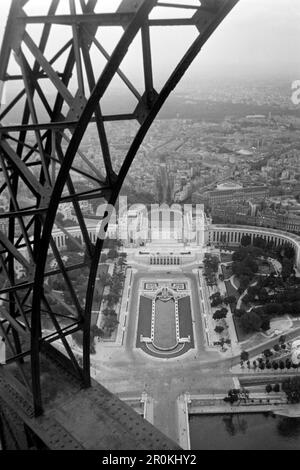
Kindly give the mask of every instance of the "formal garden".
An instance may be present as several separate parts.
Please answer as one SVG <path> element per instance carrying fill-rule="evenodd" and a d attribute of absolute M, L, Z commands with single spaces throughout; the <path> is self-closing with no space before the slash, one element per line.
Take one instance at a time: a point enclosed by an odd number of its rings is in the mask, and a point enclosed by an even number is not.
<path fill-rule="evenodd" d="M 106 254 L 102 255 L 98 269 L 93 300 L 91 324 L 91 353 L 96 353 L 93 339 L 97 337 L 105 340 L 112 337 L 115 332 L 118 325 L 118 315 L 116 308 L 121 299 L 125 280 L 126 262 L 126 253 L 119 253 L 120 242 L 108 240 L 108 247 L 106 246 Z M 74 316 L 78 310 L 84 311 L 89 272 L 89 267 L 86 265 L 84 252 L 80 250 L 80 240 L 66 238 L 66 249 L 59 254 L 66 270 L 71 266 L 78 265 L 78 269 L 73 269 L 68 272 L 68 283 L 61 273 L 49 277 L 47 281 L 47 287 L 46 300 L 54 313 L 59 318 L 62 325 L 66 326 L 70 324 L 69 316 Z M 47 269 L 52 270 L 58 267 L 58 263 L 54 255 L 49 255 L 47 262 Z M 44 329 L 51 329 L 53 325 L 49 315 L 45 313 L 42 320 Z M 82 332 L 77 332 L 71 335 L 78 346 L 82 346 Z M 101 318 L 102 318 L 100 327 L 97 326 L 97 319 L 101 308 Z M 110 264 L 114 266 L 112 276 L 108 272 Z"/>
<path fill-rule="evenodd" d="M 299 317 L 300 307 L 300 293 L 299 289 L 300 279 L 295 276 L 294 267 L 294 249 L 288 245 L 283 245 L 275 247 L 272 243 L 268 243 L 260 237 L 256 237 L 251 246 L 251 237 L 246 236 L 242 238 L 241 245 L 231 254 L 226 253 L 226 257 L 221 256 L 222 266 L 223 276 L 228 296 L 236 298 L 236 305 L 233 311 L 235 324 L 239 340 L 243 341 L 249 338 L 254 332 L 267 332 L 270 328 L 270 324 L 273 319 L 289 315 L 295 318 Z M 281 267 L 276 273 L 274 264 Z"/>
<path fill-rule="evenodd" d="M 221 346 L 222 350 L 225 350 L 225 346 L 231 344 L 230 335 L 228 325 L 226 320 L 228 312 L 228 308 L 225 307 L 229 305 L 229 303 L 226 304 L 226 300 L 222 298 L 220 292 L 212 293 L 210 297 L 213 315 L 213 319 L 215 323 L 214 332 L 213 336 L 215 337 L 214 346 Z M 219 272 L 220 260 L 218 256 L 209 253 L 205 253 L 203 264 L 204 270 L 203 274 L 207 285 L 210 289 L 217 287 L 219 279 L 218 272 Z"/>
<path fill-rule="evenodd" d="M 213 255 L 209 253 L 206 253 L 204 257 L 203 265 L 204 269 L 204 276 L 206 280 L 207 285 L 211 287 L 217 285 L 219 264 L 220 263 L 219 258 L 218 256 Z"/>
<path fill-rule="evenodd" d="M 214 346 L 221 346 L 223 349 L 226 345 L 230 345 L 231 343 L 228 324 L 226 320 L 229 312 L 229 308 L 233 308 L 236 304 L 236 300 L 234 296 L 222 296 L 219 291 L 210 295 L 210 301 L 213 314 L 212 317 L 215 322 L 215 332 L 219 337 L 219 341 L 214 342 Z"/>
<path fill-rule="evenodd" d="M 112 339 L 116 332 L 117 327 L 119 323 L 119 308 L 118 308 L 122 298 L 126 274 L 126 254 L 122 253 L 113 259 L 115 263 L 114 265 L 113 274 L 111 275 L 107 273 L 102 275 L 99 280 L 107 290 L 102 300 L 103 301 L 100 313 L 101 317 L 101 324 L 100 326 L 103 333 L 101 337 L 105 339 Z"/>

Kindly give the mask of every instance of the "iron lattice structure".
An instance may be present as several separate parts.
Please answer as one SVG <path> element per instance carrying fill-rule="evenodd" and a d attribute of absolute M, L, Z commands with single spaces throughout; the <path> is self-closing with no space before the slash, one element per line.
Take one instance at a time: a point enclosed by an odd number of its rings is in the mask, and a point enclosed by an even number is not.
<path fill-rule="evenodd" d="M 35 417 L 43 414 L 43 356 L 54 365 L 64 363 L 65 367 L 85 390 L 91 386 L 90 369 L 90 331 L 94 292 L 103 240 L 91 241 L 83 211 L 83 203 L 87 201 L 102 200 L 115 206 L 123 183 L 134 159 L 151 125 L 170 94 L 179 82 L 203 46 L 239 0 L 203 0 L 183 4 L 154 0 L 125 0 L 117 2 L 102 0 L 12 0 L 0 58 L 0 82 L 2 93 L 2 104 L 0 112 L 0 194 L 8 204 L 0 214 L 0 265 L 1 269 L 0 298 L 0 334 L 5 340 L 7 351 L 7 365 L 0 370 L 8 369 L 12 365 L 18 380 L 32 401 Z M 152 32 L 161 27 L 192 28 L 197 37 L 162 86 L 155 83 L 151 42 Z M 52 232 L 58 228 L 66 235 L 67 231 L 59 214 L 63 204 L 71 205 L 84 247 L 84 256 L 71 263 L 66 260 Z M 121 70 L 133 41 L 140 41 L 140 55 L 143 84 L 139 87 Z M 126 121 L 134 121 L 123 156 L 116 161 L 110 138 L 109 127 Z M 132 97 L 127 111 L 123 102 L 118 104 L 119 111 L 108 113 L 103 109 L 117 77 Z M 83 353 L 82 362 L 77 359 L 66 337 L 82 331 Z M 86 137 L 91 128 L 97 137 L 97 155 L 91 156 L 86 150 Z M 103 31 L 117 31 L 115 46 L 108 50 L 102 43 Z M 68 305 L 53 290 L 53 280 L 59 278 L 69 296 Z M 88 279 L 84 292 L 78 293 L 76 281 L 83 271 Z M 53 344 L 58 339 L 66 354 L 60 354 Z M 103 11 L 102 6 L 119 3 L 113 11 Z M 82 245 L 69 233 L 70 240 L 82 250 Z M 172 17 L 168 14 L 175 9 L 183 14 Z M 40 15 L 30 6 L 39 3 Z"/>

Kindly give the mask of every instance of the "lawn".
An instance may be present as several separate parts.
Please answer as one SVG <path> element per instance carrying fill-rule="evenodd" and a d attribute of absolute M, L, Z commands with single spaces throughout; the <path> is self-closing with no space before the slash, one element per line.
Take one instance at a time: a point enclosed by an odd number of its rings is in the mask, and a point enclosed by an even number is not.
<path fill-rule="evenodd" d="M 176 330 L 175 308 L 175 304 L 173 299 L 166 302 L 160 300 L 156 300 L 155 322 L 154 333 L 154 339 L 153 344 L 159 349 L 172 349 L 177 345 Z"/>
<path fill-rule="evenodd" d="M 151 337 L 151 331 L 152 309 L 152 300 L 146 297 L 142 296 L 140 296 L 139 315 L 138 326 L 136 346 L 140 348 L 144 346 L 144 344 L 140 342 L 140 336 L 142 335 L 145 337 Z"/>
<path fill-rule="evenodd" d="M 193 348 L 194 346 L 193 328 L 192 323 L 191 307 L 190 298 L 189 296 L 179 299 L 178 303 L 179 319 L 179 325 L 180 337 L 183 338 L 190 336 L 191 340 L 190 347 Z"/>
<path fill-rule="evenodd" d="M 233 317 L 233 318 L 235 326 L 238 339 L 239 342 L 243 342 L 254 336 L 252 335 L 258 332 L 247 333 L 245 332 L 240 323 L 240 319 L 234 316 Z"/>
<path fill-rule="evenodd" d="M 243 341 L 247 340 L 251 335 L 245 333 L 243 329 L 242 329 L 238 318 L 233 315 L 234 322 L 237 334 L 238 339 L 240 342 Z M 239 292 L 234 287 L 230 281 L 225 281 L 226 290 L 228 296 L 233 296 L 238 300 L 240 296 Z"/>
<path fill-rule="evenodd" d="M 228 297 L 229 296 L 234 296 L 238 302 L 240 295 L 238 291 L 232 284 L 229 280 L 226 280 L 224 281 Z"/>
<path fill-rule="evenodd" d="M 238 277 L 238 276 L 235 275 L 232 280 L 232 283 L 235 288 L 238 289 L 240 288 L 240 281 Z"/>
<path fill-rule="evenodd" d="M 221 265 L 222 272 L 225 280 L 231 279 L 230 278 L 233 274 L 232 268 L 231 266 L 227 266 Z"/>

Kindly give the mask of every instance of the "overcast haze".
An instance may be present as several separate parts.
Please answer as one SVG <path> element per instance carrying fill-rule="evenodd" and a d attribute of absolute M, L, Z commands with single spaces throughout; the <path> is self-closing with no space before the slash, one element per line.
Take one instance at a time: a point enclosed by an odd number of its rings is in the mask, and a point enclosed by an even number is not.
<path fill-rule="evenodd" d="M 264 77 L 268 78 L 278 76 L 294 79 L 300 78 L 300 61 L 298 48 L 300 43 L 300 0 L 241 0 L 203 49 L 202 53 L 187 75 L 186 80 L 194 79 L 202 74 L 206 75 L 213 74 L 220 77 L 230 75 L 235 76 Z M 163 40 L 161 34 L 157 29 L 152 38 L 155 68 L 161 74 L 168 73 L 168 68 L 176 63 L 195 35 L 190 29 L 181 28 L 179 35 L 177 28 L 170 28 Z M 10 4 L 10 0 L 1 0 L 0 40 L 2 44 L 3 32 Z M 43 1 L 31 0 L 28 5 L 32 5 L 31 12 L 37 14 Z M 133 52 L 127 62 L 128 70 L 134 67 L 136 56 Z M 104 4 L 110 7 L 119 1 L 104 0 Z M 68 7 L 68 1 L 65 0 L 65 6 Z M 186 4 L 195 2 L 186 0 Z M 107 36 L 106 42 L 110 40 Z"/>

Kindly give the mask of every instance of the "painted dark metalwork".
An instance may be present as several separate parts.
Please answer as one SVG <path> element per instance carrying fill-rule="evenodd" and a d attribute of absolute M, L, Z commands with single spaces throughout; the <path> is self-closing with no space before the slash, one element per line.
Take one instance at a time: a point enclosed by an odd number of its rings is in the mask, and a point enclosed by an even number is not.
<path fill-rule="evenodd" d="M 239 0 L 203 0 L 197 5 L 183 4 L 153 0 L 122 0 L 116 11 L 107 13 L 102 8 L 103 0 L 48 0 L 38 16 L 30 14 L 31 0 L 13 0 L 0 55 L 0 100 L 4 99 L 3 89 L 5 85 L 7 103 L 1 102 L 0 118 L 0 195 L 4 204 L 0 217 L 0 334 L 6 341 L 8 369 L 15 363 L 15 375 L 26 390 L 36 417 L 41 416 L 49 404 L 43 405 L 43 395 L 47 389 L 45 367 L 45 361 L 63 364 L 64 370 L 70 370 L 79 388 L 87 389 L 91 386 L 90 369 L 90 328 L 94 293 L 103 240 L 91 240 L 87 223 L 84 216 L 82 202 L 98 200 L 114 205 L 133 161 L 147 133 L 161 108 L 205 43 Z M 184 26 L 193 28 L 199 34 L 159 92 L 154 77 L 151 43 L 152 28 Z M 136 120 L 138 129 L 118 169 L 112 155 L 106 123 Z M 68 202 L 79 231 L 83 253 L 82 262 L 68 262 L 60 249 L 60 240 L 55 231 L 55 227 L 77 247 L 79 242 L 70 235 L 59 213 Z M 107 114 L 103 112 L 103 103 L 116 76 L 122 82 L 137 104 L 133 111 Z M 130 46 L 140 34 L 143 71 L 143 93 L 121 68 Z M 95 127 L 99 142 L 99 157 L 92 162 L 81 147 L 90 125 Z M 108 52 L 102 43 L 99 30 L 119 26 L 122 32 L 113 52 Z M 77 292 L 75 275 L 84 267 L 88 273 L 88 281 L 84 298 Z M 77 331 L 82 332 L 82 360 L 74 353 L 69 340 Z M 107 62 L 100 74 L 94 60 L 95 50 Z M 183 18 L 168 18 L 171 8 L 182 9 Z M 54 292 L 53 279 L 63 284 L 63 295 Z M 151 16 L 157 7 L 165 12 L 162 18 L 155 19 Z M 64 26 L 64 33 L 55 34 L 54 28 Z M 58 341 L 65 356 L 52 344 Z M 39 27 L 39 34 L 32 28 Z"/>

